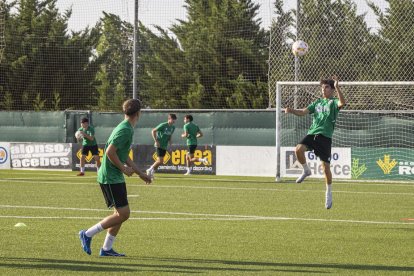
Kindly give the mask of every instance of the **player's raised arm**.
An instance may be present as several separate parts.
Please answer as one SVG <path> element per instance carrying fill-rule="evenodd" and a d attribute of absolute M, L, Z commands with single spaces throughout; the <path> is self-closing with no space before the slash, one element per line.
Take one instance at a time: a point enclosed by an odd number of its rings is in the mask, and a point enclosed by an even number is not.
<path fill-rule="evenodd" d="M 307 108 L 303 109 L 293 109 L 288 107 L 286 108 L 285 109 L 285 113 L 288 114 L 290 113 L 295 115 L 298 116 L 304 116 L 310 113 L 310 112 Z"/>
<path fill-rule="evenodd" d="M 339 78 L 335 75 L 331 77 L 334 81 L 335 91 L 337 92 L 339 101 L 338 107 L 341 108 L 346 104 L 345 98 L 342 93 L 339 86 Z"/>

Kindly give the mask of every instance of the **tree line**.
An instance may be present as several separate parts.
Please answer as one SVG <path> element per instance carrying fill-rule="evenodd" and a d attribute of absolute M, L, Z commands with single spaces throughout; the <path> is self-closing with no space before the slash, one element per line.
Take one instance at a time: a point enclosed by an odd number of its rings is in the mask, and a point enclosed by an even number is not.
<path fill-rule="evenodd" d="M 137 67 L 138 94 L 147 108 L 267 108 L 269 94 L 268 84 L 272 80 L 294 80 L 294 59 L 289 48 L 296 35 L 296 11 L 283 9 L 283 0 L 274 0 L 274 19 L 269 29 L 262 28 L 258 15 L 259 5 L 252 0 L 185 0 L 187 15 L 186 20 L 178 20 L 167 29 L 156 26 L 154 31 L 139 22 L 139 31 Z M 56 5 L 57 0 L 18 0 L 0 5 L 4 22 L 4 46 L 0 67 L 0 109 L 5 110 L 49 110 L 86 109 L 104 111 L 118 111 L 124 99 L 132 96 L 132 77 L 133 26 L 116 15 L 104 12 L 96 25 L 77 31 L 67 29 L 72 10 L 59 11 Z M 367 1 L 378 21 L 379 29 L 374 31 L 366 22 L 366 14 L 358 14 L 355 2 L 351 0 L 302 0 L 299 21 L 299 37 L 310 45 L 310 52 L 300 62 L 300 80 L 315 80 L 337 73 L 342 80 L 353 81 L 361 80 L 404 81 L 414 80 L 414 53 L 411 49 L 414 44 L 414 2 L 410 0 L 387 0 L 388 9 L 382 10 L 373 2 Z M 270 58 L 276 62 L 277 66 L 268 67 Z"/>

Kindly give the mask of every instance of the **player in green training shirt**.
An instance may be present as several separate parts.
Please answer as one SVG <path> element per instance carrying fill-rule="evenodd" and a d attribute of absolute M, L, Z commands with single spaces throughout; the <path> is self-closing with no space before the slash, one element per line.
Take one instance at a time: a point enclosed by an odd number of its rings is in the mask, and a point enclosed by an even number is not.
<path fill-rule="evenodd" d="M 156 149 L 157 155 L 157 160 L 153 164 L 146 172 L 153 180 L 155 170 L 163 163 L 166 153 L 168 145 L 171 145 L 172 142 L 171 137 L 174 132 L 175 128 L 174 124 L 177 118 L 175 114 L 169 114 L 167 122 L 162 123 L 152 130 L 152 136 L 154 140 L 154 145 Z"/>
<path fill-rule="evenodd" d="M 304 116 L 308 114 L 313 114 L 313 122 L 306 136 L 296 147 L 295 153 L 298 160 L 303 165 L 303 174 L 295 181 L 300 184 L 305 178 L 311 175 L 310 169 L 306 162 L 305 151 L 309 150 L 313 150 L 315 154 L 319 157 L 322 162 L 326 183 L 325 206 L 329 210 L 332 206 L 332 174 L 330 169 L 331 153 L 332 137 L 336 121 L 339 111 L 345 104 L 345 99 L 339 87 L 338 77 L 334 76 L 330 79 L 320 80 L 321 88 L 323 97 L 313 102 L 306 109 L 296 109 L 286 108 L 285 113 L 291 113 L 298 116 Z M 338 98 L 334 97 L 335 90 L 337 92 Z"/>
<path fill-rule="evenodd" d="M 151 183 L 150 177 L 140 171 L 135 163 L 130 159 L 129 155 L 130 147 L 132 143 L 134 131 L 134 127 L 139 121 L 141 104 L 139 100 L 135 99 L 124 101 L 123 108 L 125 118 L 112 132 L 105 146 L 105 150 L 101 166 L 99 170 L 97 179 L 101 189 L 108 208 L 114 207 L 114 213 L 108 216 L 95 225 L 86 230 L 80 230 L 79 235 L 83 249 L 87 254 L 91 255 L 91 243 L 92 237 L 103 230 L 107 230 L 107 234 L 103 246 L 100 251 L 100 256 L 110 256 L 117 257 L 126 255 L 114 251 L 112 247 L 115 239 L 122 225 L 130 216 L 130 210 L 127 197 L 127 192 L 124 174 L 130 176 L 135 173 L 148 184 Z"/>
<path fill-rule="evenodd" d="M 181 136 L 181 137 L 186 138 L 186 142 L 188 147 L 188 151 L 186 157 L 187 172 L 184 174 L 187 175 L 191 174 L 192 169 L 191 164 L 193 162 L 203 162 L 204 166 L 209 164 L 207 158 L 200 158 L 194 157 L 194 154 L 197 147 L 197 138 L 202 138 L 203 134 L 198 126 L 194 123 L 193 122 L 193 116 L 191 115 L 186 115 L 184 118 L 184 132 Z"/>
<path fill-rule="evenodd" d="M 97 170 L 99 170 L 100 164 L 100 160 L 98 146 L 95 137 L 95 131 L 93 126 L 89 124 L 89 121 L 87 117 L 81 119 L 81 126 L 82 127 L 77 130 L 82 134 L 83 137 L 82 142 L 82 147 L 81 151 L 82 155 L 80 161 L 80 173 L 77 174 L 77 176 L 84 176 L 85 170 L 85 168 L 86 156 L 91 152 L 96 163 Z"/>

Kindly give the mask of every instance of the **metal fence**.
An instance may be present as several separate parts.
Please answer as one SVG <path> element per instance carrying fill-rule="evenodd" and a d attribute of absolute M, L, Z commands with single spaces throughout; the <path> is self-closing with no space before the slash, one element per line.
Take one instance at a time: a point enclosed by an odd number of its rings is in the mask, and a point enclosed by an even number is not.
<path fill-rule="evenodd" d="M 73 0 L 37 1 L 37 5 L 29 5 L 24 1 L 6 1 L 0 5 L 0 74 L 0 110 L 30 110 L 39 111 L 81 109 L 101 111 L 119 111 L 122 101 L 133 96 L 133 39 L 134 3 L 138 1 L 138 49 L 136 73 L 137 95 L 149 109 L 263 109 L 274 106 L 276 81 L 313 81 L 336 74 L 344 81 L 412 81 L 414 77 L 414 60 L 412 23 L 414 19 L 414 2 L 410 0 L 378 0 L 371 4 L 361 0 L 301 0 L 295 1 L 265 0 L 209 1 L 192 0 L 146 1 L 120 0 Z M 310 45 L 308 54 L 296 60 L 291 51 L 291 45 L 295 39 L 302 39 Z"/>

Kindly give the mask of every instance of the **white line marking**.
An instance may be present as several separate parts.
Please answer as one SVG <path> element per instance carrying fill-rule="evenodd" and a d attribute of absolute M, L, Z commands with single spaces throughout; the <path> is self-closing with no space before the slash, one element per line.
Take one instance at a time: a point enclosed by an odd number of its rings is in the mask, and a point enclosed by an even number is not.
<path fill-rule="evenodd" d="M 200 186 L 166 185 L 152 185 L 130 184 L 129 187 L 147 187 L 149 186 L 155 188 L 179 188 L 204 189 L 208 189 L 231 190 L 235 190 L 258 191 L 269 191 L 292 192 L 315 192 L 319 193 L 321 192 L 325 192 L 325 190 L 308 190 L 310 189 L 302 190 L 291 190 L 272 188 L 252 188 L 230 187 L 226 187 L 204 186 Z M 336 190 L 332 193 L 340 193 L 359 194 L 363 194 L 386 195 L 397 195 L 414 196 L 414 193 L 405 193 L 383 192 L 370 192 L 348 191 L 340 191 Z"/>
<path fill-rule="evenodd" d="M 203 216 L 204 218 L 130 218 L 134 220 L 265 220 L 269 221 L 274 220 L 310 221 L 323 222 L 354 223 L 359 224 L 379 224 L 402 225 L 414 225 L 414 223 L 407 222 L 373 221 L 348 220 L 332 219 L 303 218 L 287 217 L 273 217 L 263 216 L 241 215 L 213 214 L 188 213 L 178 212 L 150 211 L 131 211 L 131 213 L 154 214 L 180 215 L 191 216 Z M 35 209 L 63 210 L 90 211 L 107 212 L 110 210 L 99 209 L 77 208 L 60 207 L 38 206 L 22 206 L 4 205 L 0 205 L 0 208 L 12 208 Z M 100 219 L 102 218 L 90 217 L 67 217 L 57 216 L 53 217 L 35 216 L 0 216 L 0 218 L 22 218 L 45 219 Z"/>
<path fill-rule="evenodd" d="M 169 180 L 192 181 L 190 182 L 199 181 L 212 182 L 216 181 L 225 182 L 234 182 L 249 183 L 249 182 L 261 184 L 270 184 L 281 185 L 286 184 L 288 185 L 293 183 L 286 182 L 284 183 L 277 183 L 270 180 L 267 181 L 265 176 L 262 180 L 258 179 L 241 179 L 219 178 L 212 177 L 210 178 L 202 178 L 175 177 L 161 176 L 157 179 L 164 180 Z M 366 186 L 379 186 L 402 187 L 414 187 L 413 181 L 397 181 L 375 180 L 351 180 L 341 179 L 334 183 L 336 185 L 351 185 Z M 35 175 L 41 178 L 56 178 L 50 176 L 59 176 L 59 178 L 69 178 L 78 179 L 81 177 L 75 176 L 64 176 L 64 174 L 51 174 L 45 173 L 44 175 L 40 174 Z M 19 179 L 24 180 L 33 180 L 33 177 L 29 178 L 6 178 L 4 179 L 11 180 Z M 96 173 L 91 176 L 83 176 L 82 179 L 89 178 L 96 178 Z M 318 179 L 311 179 L 314 181 L 318 181 Z M 384 181 L 386 183 L 380 183 Z M 94 172 L 90 172 L 91 174 Z"/>
<path fill-rule="evenodd" d="M 155 218 L 149 218 L 131 217 L 127 220 L 155 220 L 176 221 L 189 221 L 200 220 L 221 221 L 245 221 L 258 220 L 262 220 L 264 219 L 248 218 L 161 218 L 163 217 Z M 0 214 L 0 218 L 7 218 L 28 219 L 67 219 L 82 220 L 80 219 L 87 220 L 100 220 L 103 218 L 101 217 L 58 217 L 30 216 L 1 216 Z M 410 223 L 405 223 L 408 224 Z"/>
<path fill-rule="evenodd" d="M 231 187 L 209 186 L 196 186 L 174 185 L 161 185 L 153 184 L 155 185 L 137 184 L 127 184 L 128 187 L 139 187 L 162 188 L 197 189 L 233 190 L 256 191 L 264 191 L 287 192 L 300 192 L 325 193 L 325 190 L 312 190 L 308 189 L 302 190 L 297 190 L 270 188 L 253 188 Z M 87 186 L 98 185 L 96 182 L 90 183 L 84 183 L 62 182 L 55 182 L 49 181 L 43 182 L 39 182 L 33 179 L 31 181 L 27 180 L 20 180 L 14 181 L 10 179 L 0 179 L 0 182 L 26 183 L 38 185 L 41 184 L 49 184 L 72 185 L 83 185 Z M 346 191 L 334 190 L 333 193 L 361 194 L 384 195 L 410 196 L 414 196 L 414 193 L 383 192 L 374 192 L 352 191 Z"/>

